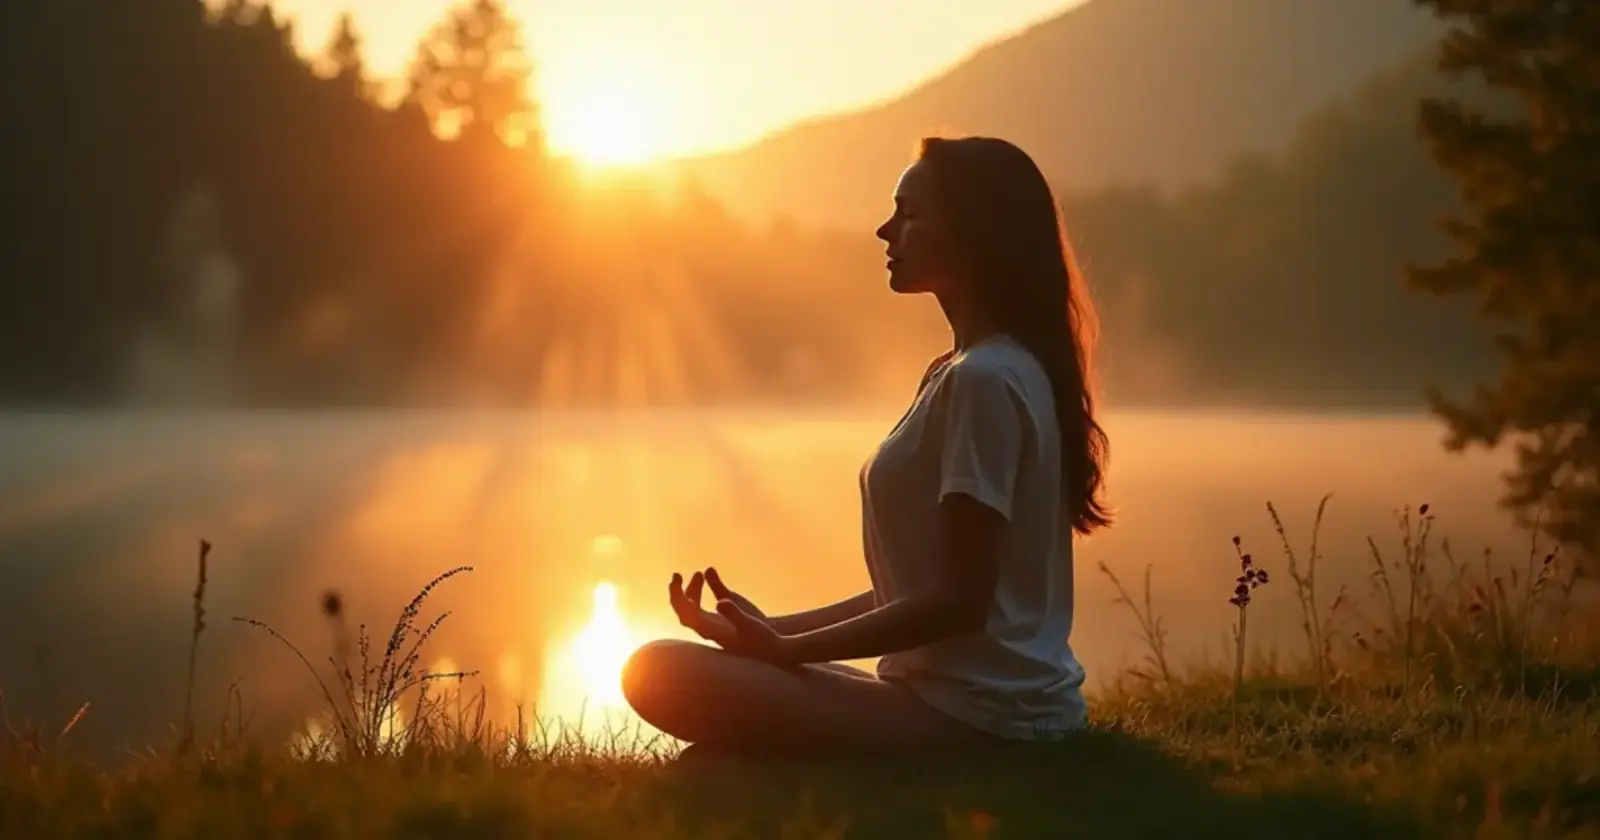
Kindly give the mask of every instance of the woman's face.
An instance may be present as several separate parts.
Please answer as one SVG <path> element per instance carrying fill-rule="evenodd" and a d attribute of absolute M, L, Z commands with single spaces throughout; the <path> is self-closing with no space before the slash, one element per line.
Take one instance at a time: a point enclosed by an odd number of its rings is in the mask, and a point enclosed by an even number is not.
<path fill-rule="evenodd" d="M 899 180 L 894 195 L 894 213 L 875 233 L 886 245 L 890 289 L 900 293 L 942 292 L 951 281 L 949 268 L 948 239 L 934 201 L 930 172 L 924 162 L 918 162 L 906 169 Z"/>

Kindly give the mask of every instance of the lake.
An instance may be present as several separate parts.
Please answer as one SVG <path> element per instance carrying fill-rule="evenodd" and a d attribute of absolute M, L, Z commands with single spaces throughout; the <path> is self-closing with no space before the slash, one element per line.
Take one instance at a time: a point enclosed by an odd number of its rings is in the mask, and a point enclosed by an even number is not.
<path fill-rule="evenodd" d="M 196 702 L 200 724 L 215 727 L 234 682 L 259 732 L 286 733 L 318 708 L 317 687 L 291 653 L 258 629 L 227 620 L 238 615 L 271 623 L 320 664 L 331 651 L 331 630 L 318 605 L 324 592 L 339 591 L 351 623 L 371 623 L 381 645 L 398 610 L 434 575 L 461 564 L 474 567 L 433 591 L 421 619 L 452 611 L 428 647 L 427 664 L 478 671 L 468 684 L 491 692 L 491 713 L 509 717 L 517 702 L 558 719 L 616 704 L 615 671 L 632 643 L 658 635 L 682 636 L 665 604 L 668 575 L 711 564 L 770 613 L 802 609 L 867 588 L 860 547 L 856 470 L 899 414 L 892 408 L 854 412 L 690 411 L 641 415 L 543 412 L 13 414 L 0 416 L 0 684 L 11 715 L 60 722 L 87 700 L 82 738 L 139 744 L 161 735 L 182 713 L 198 540 L 213 543 Z M 1495 505 L 1505 455 L 1445 454 L 1438 423 L 1426 417 L 1128 411 L 1105 419 L 1113 446 L 1109 490 L 1118 525 L 1078 545 L 1075 645 L 1095 687 L 1143 656 L 1136 626 L 1096 564 L 1103 561 L 1135 589 L 1146 565 L 1154 566 L 1153 595 L 1180 658 L 1224 656 L 1237 534 L 1276 577 L 1252 607 L 1252 637 L 1264 649 L 1295 655 L 1303 647 L 1292 588 L 1264 503 L 1274 501 L 1303 553 L 1318 498 L 1333 493 L 1322 539 L 1328 594 L 1342 581 L 1364 594 L 1368 535 L 1397 553 L 1396 509 L 1428 502 L 1460 554 L 1523 557 L 1528 545 Z"/>

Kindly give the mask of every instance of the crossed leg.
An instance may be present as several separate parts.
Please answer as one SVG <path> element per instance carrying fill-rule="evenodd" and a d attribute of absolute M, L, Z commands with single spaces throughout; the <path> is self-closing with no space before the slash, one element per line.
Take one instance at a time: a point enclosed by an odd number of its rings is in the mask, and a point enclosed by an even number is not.
<path fill-rule="evenodd" d="M 786 753 L 960 747 L 990 743 L 995 739 L 927 705 L 908 688 L 843 665 L 809 665 L 789 670 L 692 641 L 662 640 L 646 644 L 632 655 L 623 673 L 623 693 L 638 716 L 667 734 L 690 743 L 758 753 Z"/>

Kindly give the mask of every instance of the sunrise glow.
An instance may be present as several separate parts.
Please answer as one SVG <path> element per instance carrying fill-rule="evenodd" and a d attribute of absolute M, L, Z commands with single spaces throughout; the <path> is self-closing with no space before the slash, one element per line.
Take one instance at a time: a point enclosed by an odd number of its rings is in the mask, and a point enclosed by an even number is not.
<path fill-rule="evenodd" d="M 588 86 L 565 97 L 558 97 L 546 105 L 545 125 L 550 147 L 559 154 L 571 155 L 587 165 L 612 166 L 644 163 L 662 154 L 658 127 L 651 116 L 652 108 L 648 98 L 624 85 L 612 83 Z"/>

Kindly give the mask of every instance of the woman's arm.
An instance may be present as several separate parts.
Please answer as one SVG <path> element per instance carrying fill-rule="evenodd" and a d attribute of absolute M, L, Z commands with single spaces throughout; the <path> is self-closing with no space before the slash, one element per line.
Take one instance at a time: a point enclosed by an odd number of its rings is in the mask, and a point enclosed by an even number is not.
<path fill-rule="evenodd" d="M 1005 518 L 1000 512 L 964 493 L 947 495 L 940 507 L 948 547 L 945 567 L 937 582 L 922 592 L 873 608 L 854 617 L 808 631 L 793 631 L 773 626 L 780 639 L 776 657 L 794 663 L 840 661 L 876 657 L 983 630 L 998 578 L 998 564 L 993 548 Z"/>
<path fill-rule="evenodd" d="M 817 662 L 869 658 L 907 650 L 985 629 L 999 577 L 998 543 L 1010 515 L 1024 446 L 1024 408 L 1001 372 L 983 367 L 955 367 L 940 384 L 944 416 L 940 460 L 938 521 L 943 549 L 926 587 L 851 619 L 807 632 L 775 635 L 773 656 L 793 662 Z"/>
<path fill-rule="evenodd" d="M 817 608 L 787 615 L 768 617 L 767 622 L 780 635 L 791 636 L 809 632 L 853 619 L 872 610 L 875 605 L 875 594 L 870 589 L 844 600 Z"/>

